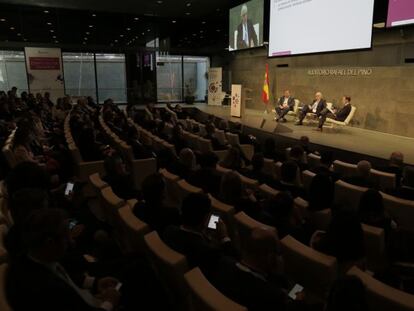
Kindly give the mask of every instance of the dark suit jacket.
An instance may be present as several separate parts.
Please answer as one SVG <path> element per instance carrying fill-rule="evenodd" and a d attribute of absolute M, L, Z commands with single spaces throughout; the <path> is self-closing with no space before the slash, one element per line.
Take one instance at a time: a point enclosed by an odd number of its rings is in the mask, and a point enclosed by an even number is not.
<path fill-rule="evenodd" d="M 319 102 L 318 106 L 317 104 L 316 115 L 318 115 L 319 116 L 323 109 L 327 108 L 326 101 L 325 99 L 321 99 Z M 317 100 L 313 100 L 312 104 L 309 106 L 313 106 L 313 105 L 316 101 Z"/>
<path fill-rule="evenodd" d="M 246 45 L 245 41 L 243 41 L 243 23 L 240 23 L 237 29 L 238 32 L 237 37 L 237 45 L 236 49 L 243 49 L 248 48 L 250 47 L 250 43 L 253 39 L 254 47 L 258 46 L 258 38 L 253 26 L 253 23 L 248 18 L 247 23 L 247 27 L 248 35 L 249 45 Z"/>
<path fill-rule="evenodd" d="M 347 118 L 350 113 L 352 108 L 351 104 L 347 104 L 349 105 L 346 105 L 339 110 L 337 111 L 336 116 L 336 120 L 343 122 Z"/>
<path fill-rule="evenodd" d="M 293 97 L 289 97 L 288 100 L 288 105 L 291 110 L 293 110 L 295 103 L 295 101 Z M 280 97 L 277 103 L 277 106 L 279 106 L 283 105 L 285 98 L 283 95 L 282 97 Z"/>
<path fill-rule="evenodd" d="M 77 294 L 75 290 L 45 267 L 35 262 L 24 256 L 14 261 L 10 266 L 6 282 L 6 293 L 10 304 L 13 310 L 18 311 L 34 310 L 51 311 L 73 311 L 75 310 L 84 311 L 103 310 L 91 307 L 83 301 L 83 299 Z"/>
<path fill-rule="evenodd" d="M 144 202 L 138 202 L 134 207 L 133 212 L 135 216 L 149 225 L 152 229 L 157 231 L 161 235 L 169 225 L 179 225 L 180 221 L 179 211 L 175 208 L 164 206 L 158 206 L 154 205 Z"/>

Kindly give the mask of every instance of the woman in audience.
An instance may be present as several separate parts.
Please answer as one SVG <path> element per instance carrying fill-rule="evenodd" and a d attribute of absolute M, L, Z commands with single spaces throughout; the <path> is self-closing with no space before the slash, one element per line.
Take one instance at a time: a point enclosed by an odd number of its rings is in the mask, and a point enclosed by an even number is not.
<path fill-rule="evenodd" d="M 358 215 L 348 211 L 338 211 L 333 214 L 332 220 L 326 233 L 320 233 L 313 238 L 312 245 L 316 250 L 337 258 L 341 271 L 345 272 L 354 265 L 357 265 L 364 268 L 365 247 L 364 244 L 364 235 Z"/>
<path fill-rule="evenodd" d="M 26 162 L 26 161 L 35 163 L 40 164 L 44 161 L 44 157 L 40 156 L 35 157 L 30 147 L 31 139 L 31 133 L 27 127 L 19 127 L 15 133 L 13 147 L 14 156 L 17 163 Z"/>
<path fill-rule="evenodd" d="M 189 178 L 189 183 L 202 189 L 206 193 L 208 193 L 218 198 L 219 197 L 221 180 L 221 175 L 217 172 L 216 167 L 218 160 L 217 155 L 213 152 L 206 152 L 208 153 L 201 154 L 199 158 L 199 162 L 200 168 L 193 173 Z"/>
<path fill-rule="evenodd" d="M 213 123 L 210 122 L 206 124 L 205 128 L 207 133 L 204 138 L 208 139 L 211 141 L 213 150 L 226 150 L 227 148 L 227 146 L 226 145 L 222 145 L 219 141 L 215 136 L 215 127 Z"/>
<path fill-rule="evenodd" d="M 103 160 L 103 153 L 105 148 L 109 148 L 109 146 L 106 147 L 96 140 L 96 134 L 95 130 L 91 127 L 85 127 L 82 132 L 78 139 L 77 146 L 82 156 L 82 160 L 87 162 Z"/>
<path fill-rule="evenodd" d="M 328 209 L 332 209 L 334 200 L 334 183 L 329 175 L 319 174 L 314 176 L 312 180 L 309 188 L 308 199 L 309 205 L 308 210 L 314 212 Z"/>
<path fill-rule="evenodd" d="M 192 150 L 188 148 L 185 148 L 180 151 L 178 161 L 175 161 L 170 167 L 171 172 L 179 176 L 183 179 L 188 180 L 190 176 L 192 176 L 196 168 L 196 159 L 194 154 Z"/>
<path fill-rule="evenodd" d="M 359 216 L 362 223 L 384 229 L 386 235 L 390 232 L 392 220 L 386 213 L 384 207 L 383 198 L 379 191 L 372 189 L 370 189 L 362 194 L 359 204 Z"/>
<path fill-rule="evenodd" d="M 181 150 L 188 147 L 188 143 L 187 142 L 184 138 L 183 131 L 183 127 L 181 123 L 177 123 L 174 127 L 172 132 L 172 136 L 170 140 L 170 141 L 175 147 L 176 152 L 180 154 Z"/>

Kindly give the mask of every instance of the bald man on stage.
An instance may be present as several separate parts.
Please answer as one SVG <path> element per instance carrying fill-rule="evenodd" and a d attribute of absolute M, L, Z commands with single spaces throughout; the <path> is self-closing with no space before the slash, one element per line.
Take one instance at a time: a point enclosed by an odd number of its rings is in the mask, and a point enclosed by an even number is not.
<path fill-rule="evenodd" d="M 303 119 L 306 117 L 307 113 L 311 113 L 315 114 L 319 119 L 320 116 L 322 111 L 327 107 L 325 98 L 324 100 L 323 98 L 323 94 L 320 92 L 316 92 L 314 101 L 309 105 L 305 105 L 299 115 L 299 121 L 295 124 L 298 125 L 302 125 L 303 123 Z"/>

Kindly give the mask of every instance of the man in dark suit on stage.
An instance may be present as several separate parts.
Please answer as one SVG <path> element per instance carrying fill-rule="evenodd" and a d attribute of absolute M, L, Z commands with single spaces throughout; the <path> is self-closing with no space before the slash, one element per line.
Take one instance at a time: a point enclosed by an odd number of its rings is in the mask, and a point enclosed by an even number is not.
<path fill-rule="evenodd" d="M 303 120 L 306 116 L 307 113 L 311 113 L 315 114 L 318 118 L 321 114 L 321 113 L 326 107 L 326 102 L 321 92 L 316 92 L 314 101 L 309 105 L 305 105 L 299 115 L 299 121 L 295 124 L 298 125 L 302 125 Z"/>
<path fill-rule="evenodd" d="M 351 101 L 351 97 L 347 96 L 343 96 L 342 101 L 342 102 L 344 106 L 340 109 L 338 110 L 334 109 L 330 110 L 327 108 L 323 109 L 320 115 L 319 121 L 318 130 L 322 131 L 323 125 L 325 122 L 327 117 L 342 122 L 346 120 L 352 109 L 352 107 L 350 103 Z"/>
<path fill-rule="evenodd" d="M 285 90 L 284 95 L 285 96 L 280 97 L 277 103 L 276 112 L 277 116 L 276 114 L 275 120 L 279 122 L 280 121 L 286 122 L 285 116 L 287 115 L 289 111 L 293 111 L 295 103 L 294 99 L 291 95 L 289 90 Z"/>
<path fill-rule="evenodd" d="M 238 30 L 237 39 L 237 44 L 236 49 L 243 49 L 247 48 L 256 47 L 258 44 L 258 40 L 257 35 L 254 29 L 252 21 L 248 18 L 248 10 L 246 5 L 243 5 L 241 9 L 241 14 L 242 22 L 238 25 L 237 32 Z"/>

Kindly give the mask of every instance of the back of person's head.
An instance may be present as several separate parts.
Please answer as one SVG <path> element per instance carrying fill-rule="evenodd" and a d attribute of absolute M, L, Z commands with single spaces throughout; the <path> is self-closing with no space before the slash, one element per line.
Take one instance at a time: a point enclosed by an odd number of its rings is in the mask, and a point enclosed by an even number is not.
<path fill-rule="evenodd" d="M 390 157 L 390 166 L 402 167 L 404 163 L 404 156 L 402 152 L 393 152 Z"/>
<path fill-rule="evenodd" d="M 199 162 L 201 168 L 211 168 L 215 169 L 219 159 L 217 155 L 213 152 L 211 150 L 200 155 Z"/>
<path fill-rule="evenodd" d="M 162 175 L 158 173 L 157 173 L 149 175 L 145 178 L 142 184 L 142 189 L 143 195 L 145 200 L 149 202 L 161 202 L 164 198 L 165 187 L 165 183 L 164 179 Z"/>
<path fill-rule="evenodd" d="M 295 182 L 297 178 L 298 170 L 299 169 L 296 163 L 292 161 L 287 161 L 283 163 L 281 167 L 281 180 L 288 183 L 293 183 Z"/>
<path fill-rule="evenodd" d="M 210 199 L 206 194 L 202 193 L 190 193 L 184 200 L 182 204 L 182 224 L 190 227 L 200 229 L 200 230 L 204 227 L 211 212 L 211 203 Z"/>
<path fill-rule="evenodd" d="M 45 190 L 37 188 L 24 188 L 14 192 L 12 196 L 10 197 L 8 205 L 14 224 L 21 224 L 33 210 L 35 210 L 48 207 L 48 194 Z"/>
<path fill-rule="evenodd" d="M 10 172 L 6 178 L 5 182 L 6 182 L 7 193 L 10 198 L 13 196 L 16 191 L 26 188 L 38 188 L 45 191 L 48 191 L 50 186 L 50 177 L 47 171 L 42 167 L 35 163 L 31 162 L 22 162 L 15 166 Z"/>
<path fill-rule="evenodd" d="M 221 186 L 220 190 L 221 198 L 225 203 L 230 204 L 234 204 L 236 200 L 240 199 L 240 198 L 242 194 L 242 184 L 240 176 L 235 172 L 232 171 L 227 173 L 222 177 Z"/>
<path fill-rule="evenodd" d="M 215 127 L 213 122 L 208 122 L 205 126 L 205 127 L 207 134 L 211 135 L 215 133 Z"/>
<path fill-rule="evenodd" d="M 263 154 L 259 153 L 255 153 L 252 158 L 251 163 L 253 170 L 260 171 L 263 169 L 264 165 L 264 158 Z"/>
<path fill-rule="evenodd" d="M 221 161 L 220 165 L 226 168 L 232 169 L 236 169 L 241 167 L 241 158 L 239 149 L 235 148 L 236 147 L 233 147 L 229 148 L 226 154 L 224 159 Z"/>
<path fill-rule="evenodd" d="M 331 288 L 327 302 L 325 311 L 367 311 L 369 310 L 366 298 L 366 289 L 363 283 L 358 277 L 354 276 L 346 276 L 339 279 L 334 282 Z"/>
<path fill-rule="evenodd" d="M 275 270 L 280 272 L 283 268 L 282 260 L 280 256 L 281 252 L 281 246 L 276 231 L 266 228 L 258 228 L 253 229 L 243 245 L 243 251 L 242 255 L 243 261 L 258 268 L 266 273 L 274 272 Z"/>
<path fill-rule="evenodd" d="M 31 139 L 30 138 L 30 129 L 27 127 L 18 127 L 15 133 L 14 140 L 14 146 L 23 145 L 25 145 L 29 143 Z"/>
<path fill-rule="evenodd" d="M 333 213 L 333 216 L 327 232 L 328 243 L 333 256 L 334 256 L 340 261 L 353 261 L 360 260 L 365 255 L 364 236 L 359 217 L 355 212 L 342 210 L 338 210 Z"/>
<path fill-rule="evenodd" d="M 181 136 L 183 133 L 183 128 L 182 124 L 178 123 L 174 126 L 174 127 L 172 131 L 172 135 L 175 137 L 181 137 Z"/>
<path fill-rule="evenodd" d="M 334 155 L 332 151 L 323 151 L 322 150 L 321 155 L 320 163 L 325 166 L 330 167 L 334 161 Z"/>
<path fill-rule="evenodd" d="M 196 161 L 194 153 L 191 148 L 184 148 L 180 151 L 179 156 L 180 163 L 187 167 L 191 169 L 192 169 L 195 167 L 196 163 Z"/>
<path fill-rule="evenodd" d="M 105 158 L 104 162 L 104 166 L 106 173 L 106 174 L 109 178 L 114 177 L 121 174 L 124 174 L 125 172 L 123 159 L 119 153 L 115 152 Z"/>
<path fill-rule="evenodd" d="M 313 177 L 310 185 L 309 192 L 309 210 L 321 210 L 331 208 L 333 203 L 334 197 L 334 184 L 332 180 L 329 176 L 322 174 L 318 174 Z"/>
<path fill-rule="evenodd" d="M 371 163 L 365 160 L 361 160 L 363 161 L 358 162 L 357 167 L 358 175 L 362 177 L 367 178 L 370 176 L 371 172 L 371 167 L 372 169 Z"/>
<path fill-rule="evenodd" d="M 414 188 L 414 167 L 408 166 L 406 167 L 405 167 L 403 171 L 403 175 L 402 182 L 404 186 L 410 187 Z"/>
<path fill-rule="evenodd" d="M 373 189 L 369 189 L 363 193 L 360 199 L 359 206 L 359 212 L 362 219 L 360 220 L 364 221 L 365 217 L 372 215 L 384 215 L 384 207 L 383 198 L 379 191 Z"/>
<path fill-rule="evenodd" d="M 294 204 L 293 199 L 289 193 L 285 192 L 279 192 L 277 195 L 267 200 L 266 205 L 266 209 L 278 223 L 280 221 L 285 221 L 291 217 L 293 212 Z"/>
<path fill-rule="evenodd" d="M 290 158 L 294 159 L 295 160 L 302 160 L 304 153 L 304 151 L 302 147 L 300 146 L 293 146 L 291 149 L 289 154 Z"/>
<path fill-rule="evenodd" d="M 43 209 L 34 210 L 26 219 L 22 227 L 22 238 L 23 244 L 27 253 L 33 256 L 37 259 L 47 262 L 52 262 L 59 261 L 64 255 L 68 245 L 69 238 L 67 222 L 65 213 L 60 209 L 43 208 Z"/>
<path fill-rule="evenodd" d="M 223 119 L 221 119 L 219 123 L 218 128 L 221 130 L 228 130 L 228 124 L 227 120 Z"/>
<path fill-rule="evenodd" d="M 309 137 L 307 136 L 301 136 L 300 139 L 300 143 L 302 146 L 306 146 L 309 145 L 310 141 Z"/>

